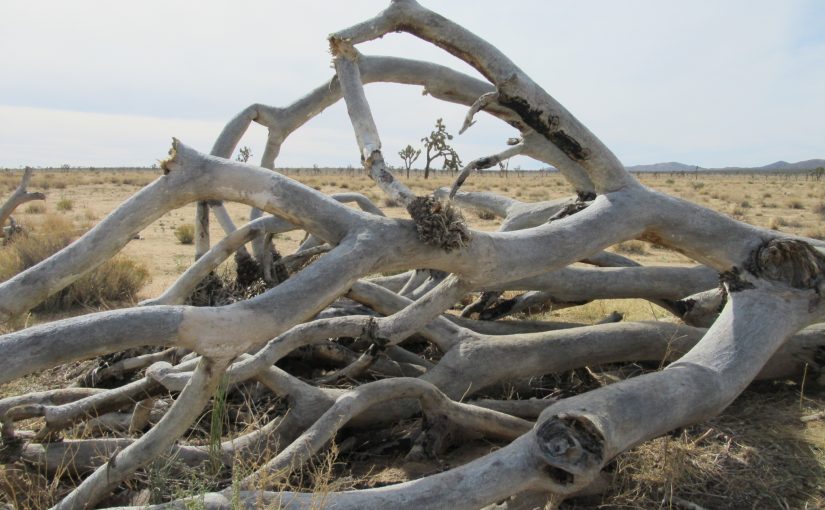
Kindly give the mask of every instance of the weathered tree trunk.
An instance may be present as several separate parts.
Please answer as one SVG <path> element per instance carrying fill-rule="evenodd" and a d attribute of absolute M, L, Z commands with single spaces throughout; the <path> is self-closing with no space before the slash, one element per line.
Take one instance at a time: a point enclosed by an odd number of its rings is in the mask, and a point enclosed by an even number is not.
<path fill-rule="evenodd" d="M 38 192 L 28 192 L 27 188 L 31 178 L 33 170 L 29 167 L 25 169 L 20 183 L 8 199 L 0 207 L 0 237 L 6 236 L 4 227 L 11 217 L 12 213 L 21 205 L 27 202 L 35 200 L 45 200 L 45 194 Z"/>
<path fill-rule="evenodd" d="M 0 285 L 0 320 L 17 317 L 117 253 L 136 233 L 172 209 L 197 202 L 197 261 L 166 292 L 135 307 L 54 321 L 0 336 L 0 384 L 68 362 L 149 345 L 167 349 L 92 372 L 82 380 L 93 383 L 130 373 L 135 380 L 112 389 L 70 388 L 0 399 L 4 441 L 15 445 L 14 457 L 56 474 L 62 461 L 81 482 L 56 508 L 92 508 L 149 462 L 174 456 L 186 465 L 232 469 L 236 459 L 258 464 L 230 485 L 200 497 L 209 508 L 254 508 L 262 503 L 303 509 L 318 503 L 314 494 L 277 491 L 280 482 L 302 467 L 347 427 L 386 427 L 401 419 L 421 416 L 422 428 L 413 449 L 437 456 L 448 442 L 483 436 L 500 441 L 502 448 L 449 471 L 378 489 L 327 493 L 320 506 L 327 508 L 480 508 L 519 494 L 529 501 L 553 494 L 558 498 L 578 493 L 599 481 L 605 463 L 634 445 L 722 411 L 754 378 L 785 376 L 812 362 L 825 343 L 822 325 L 824 315 L 825 263 L 820 242 L 755 227 L 642 186 L 593 133 L 489 43 L 411 0 L 395 0 L 376 17 L 329 36 L 336 76 L 303 98 L 281 109 L 254 103 L 228 122 L 208 156 L 175 140 L 160 176 L 69 247 Z M 389 172 L 363 84 L 378 81 L 424 86 L 430 96 L 469 107 L 463 133 L 482 110 L 519 129 L 522 138 L 465 166 L 451 189 L 419 197 Z M 341 98 L 345 101 L 366 170 L 385 196 L 405 206 L 412 220 L 387 218 L 361 194 L 326 195 L 271 171 L 283 140 L 310 119 Z M 298 250 L 280 261 L 291 277 L 257 296 L 219 308 L 180 305 L 208 273 L 246 243 L 295 228 L 310 234 Z M 570 324 L 535 321 L 478 321 L 445 313 L 473 292 L 487 293 L 473 312 L 490 319 L 546 303 L 568 306 L 600 298 L 642 298 L 658 303 L 689 324 L 647 323 Z M 457 191 L 474 169 L 488 168 L 519 153 L 558 167 L 571 186 L 571 198 L 530 204 L 486 192 Z M 257 381 L 257 391 L 283 399 L 289 409 L 231 440 L 216 439 L 210 446 L 186 444 L 184 438 L 212 397 L 217 408 L 221 391 L 240 391 L 246 381 Z M 525 385 L 530 378 L 597 364 L 657 360 L 667 367 L 565 399 L 541 401 L 477 397 L 501 384 Z M 445 49 L 479 71 L 487 83 L 430 63 L 361 55 L 354 46 L 401 30 Z M 646 239 L 682 253 L 701 264 L 693 267 L 647 267 L 603 250 L 628 239 Z M 267 147 L 259 167 L 228 160 L 252 121 L 268 127 Z M 457 208 L 462 205 L 488 210 L 503 220 L 497 233 L 470 230 Z M 274 364 L 298 353 L 311 366 L 315 356 L 341 363 L 333 371 L 306 375 Z M 55 440 L 82 422 L 138 436 Z M 236 230 L 220 201 L 249 204 L 255 218 Z M 228 236 L 211 247 L 208 236 L 210 207 Z M 38 431 L 20 431 L 25 419 L 43 418 Z M 498 300 L 503 291 L 528 291 L 513 300 Z M 192 501 L 180 500 L 149 508 L 181 508 Z M 263 244 L 252 244 L 257 261 L 265 261 Z M 177 395 L 170 407 L 158 404 L 166 392 Z M 342 204 L 354 200 L 362 211 Z"/>

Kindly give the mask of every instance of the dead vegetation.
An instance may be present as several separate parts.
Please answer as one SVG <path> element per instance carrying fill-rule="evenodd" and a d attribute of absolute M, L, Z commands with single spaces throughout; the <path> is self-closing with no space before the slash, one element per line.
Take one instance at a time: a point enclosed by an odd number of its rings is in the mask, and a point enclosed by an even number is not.
<path fill-rule="evenodd" d="M 815 508 L 825 505 L 822 483 L 825 458 L 825 421 L 800 422 L 799 417 L 812 414 L 824 407 L 822 386 L 816 382 L 818 374 L 812 367 L 803 390 L 800 379 L 755 384 L 718 418 L 681 429 L 638 447 L 618 457 L 609 468 L 610 488 L 598 495 L 566 500 L 561 507 L 575 509 L 616 508 L 678 508 L 687 501 L 705 508 L 735 509 L 756 507 Z M 316 491 L 321 502 L 326 492 L 377 487 L 433 474 L 501 446 L 486 439 L 445 451 L 435 460 L 407 460 L 407 454 L 421 421 L 404 422 L 381 437 L 372 432 L 346 431 L 335 440 L 340 444 L 288 480 L 274 484 L 286 490 Z M 195 496 L 194 509 L 201 505 L 196 496 L 232 483 L 232 476 L 226 468 L 206 479 L 201 470 L 159 460 L 140 472 L 135 481 L 107 504 L 147 504 Z M 71 478 L 49 477 L 22 464 L 7 464 L 2 473 L 4 501 L 18 508 L 40 509 L 53 505 L 73 487 Z M 669 312 L 640 300 L 600 300 L 587 305 L 540 314 L 532 319 L 593 323 L 617 309 L 629 320 L 662 320 Z M 250 389 L 231 390 L 221 439 L 225 441 L 250 431 L 284 409 L 284 402 L 245 398 Z M 641 373 L 632 366 L 623 369 L 591 367 L 596 378 L 578 370 L 532 383 L 542 390 L 532 396 L 551 398 L 577 393 L 590 386 Z M 771 176 L 763 183 L 755 183 L 747 176 L 707 175 L 703 189 L 739 188 L 752 195 L 762 189 L 800 188 L 800 200 L 808 201 L 807 210 L 813 210 L 818 196 L 806 197 L 802 192 L 804 180 L 786 182 L 783 176 Z M 2 388 L 5 395 L 65 386 L 93 367 L 88 363 L 68 365 Z M 46 239 L 58 239 L 66 233 L 80 234 L 86 218 L 75 219 L 81 226 L 48 212 L 49 201 L 44 210 L 24 211 L 20 218 L 38 234 L 49 234 Z M 126 193 L 116 186 L 108 188 L 84 184 L 90 178 L 81 174 L 68 176 L 64 194 L 81 203 L 96 204 L 108 196 L 113 204 Z M 552 182 L 552 178 L 528 173 L 525 177 L 475 176 L 468 189 L 506 188 L 511 196 Z M 349 358 L 313 349 L 284 361 L 292 371 L 312 360 L 325 359 L 325 369 L 306 372 L 307 379 L 321 378 L 345 367 Z M 683 257 L 664 248 L 629 241 L 634 257 L 647 264 L 683 262 Z M 792 233 L 809 229 L 804 210 L 788 211 L 782 226 Z M 209 409 L 188 436 L 194 444 L 210 444 Z M 303 181 L 332 193 L 340 179 L 333 175 L 297 175 Z M 372 183 L 360 172 L 347 179 L 349 191 L 372 193 Z M 171 231 L 158 225 L 174 221 L 161 219 L 150 229 L 165 230 L 165 236 L 151 242 L 163 250 L 175 245 Z M 168 279 L 183 270 L 169 258 L 167 267 L 154 267 L 152 278 Z M 659 188 L 680 187 L 683 178 L 674 175 L 672 186 L 663 177 L 640 176 Z M 301 238 L 279 236 L 275 244 L 289 250 L 296 249 Z M 526 396 L 525 390 L 511 387 L 487 396 L 512 396 L 514 391 Z M 234 473 L 250 473 L 259 465 L 232 465 Z M 407 182 L 421 193 L 425 190 L 423 180 L 414 176 Z M 222 268 L 224 283 L 232 286 L 233 267 Z M 450 177 L 436 173 L 429 181 L 447 186 Z M 472 228 L 483 227 L 488 220 L 476 219 L 469 215 Z M 404 215 L 403 207 L 385 208 L 390 215 Z M 437 352 L 420 352 L 433 362 L 438 360 Z M 80 428 L 65 437 L 87 437 Z M 94 208 L 95 215 L 103 216 L 110 211 Z M 752 212 L 756 216 L 763 211 L 757 204 Z M 7 264 L 17 256 L 1 260 Z M 615 250 L 628 254 L 622 246 Z M 702 199 L 714 201 L 708 194 Z"/>
<path fill-rule="evenodd" d="M 34 311 L 51 313 L 79 308 L 94 310 L 119 307 L 136 303 L 139 292 L 150 279 L 148 269 L 126 256 L 119 256 L 109 260 L 62 290 L 50 296 L 36 307 Z M 7 280 L 13 276 L 35 265 L 64 248 L 84 233 L 85 229 L 76 227 L 74 223 L 62 216 L 47 214 L 35 222 L 27 223 L 27 228 L 10 239 L 0 248 L 0 282 Z"/>
<path fill-rule="evenodd" d="M 329 36 L 336 77 L 285 109 L 255 103 L 228 122 L 209 156 L 174 140 L 161 176 L 108 214 L 96 227 L 51 257 L 0 283 L 0 315 L 11 322 L 105 262 L 125 246 L 162 238 L 168 244 L 183 219 L 171 212 L 192 201 L 195 253 L 175 263 L 175 283 L 138 306 L 23 326 L 0 336 L 0 362 L 3 482 L 4 499 L 19 506 L 52 505 L 61 510 L 99 506 L 175 508 L 383 508 L 656 507 L 821 506 L 821 431 L 818 416 L 825 313 L 825 259 L 820 242 L 746 224 L 762 212 L 753 195 L 730 196 L 730 188 L 714 189 L 710 175 L 699 186 L 668 177 L 664 183 L 691 199 L 721 202 L 710 208 L 673 198 L 639 182 L 591 132 L 495 48 L 411 0 L 397 0 L 375 18 Z M 480 111 L 493 114 L 521 132 L 512 148 L 473 161 L 504 160 L 515 151 L 557 166 L 572 188 L 558 195 L 513 184 L 458 191 L 464 179 L 485 185 L 466 168 L 449 190 L 435 190 L 393 177 L 385 161 L 363 85 L 372 81 L 426 84 L 428 95 L 469 106 L 465 128 Z M 283 139 L 315 113 L 339 99 L 345 100 L 367 173 L 394 209 L 389 217 L 348 178 L 347 193 L 335 193 L 342 179 L 326 177 L 308 187 L 271 170 Z M 429 63 L 360 55 L 354 45 L 402 30 L 436 44 L 476 67 L 489 83 Z M 253 120 L 269 128 L 268 146 L 259 168 L 228 159 Z M 777 215 L 809 214 L 802 198 L 777 194 Z M 458 208 L 465 206 L 486 210 L 501 221 L 479 219 L 489 231 L 472 228 Z M 74 221 L 95 221 L 88 201 L 69 197 Z M 223 200 L 250 206 L 249 221 L 239 228 Z M 235 280 L 215 276 L 234 253 Z M 281 259 L 271 241 L 296 248 Z M 605 314 L 620 298 L 631 311 Z M 52 183 L 62 194 L 71 188 L 65 177 Z M 224 230 L 212 244 L 212 216 Z M 491 320 L 483 319 L 496 305 L 508 308 Z"/>

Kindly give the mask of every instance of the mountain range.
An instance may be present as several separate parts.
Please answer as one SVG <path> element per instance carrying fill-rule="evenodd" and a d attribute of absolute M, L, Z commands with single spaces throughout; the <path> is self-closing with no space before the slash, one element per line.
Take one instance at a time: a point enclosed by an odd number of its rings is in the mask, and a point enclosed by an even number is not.
<path fill-rule="evenodd" d="M 825 167 L 825 159 L 812 159 L 793 163 L 783 161 L 779 161 L 758 167 L 739 167 L 707 168 L 676 162 L 669 162 L 641 165 L 628 166 L 627 170 L 634 172 L 682 172 L 705 171 L 798 171 L 811 170 L 820 167 Z"/>

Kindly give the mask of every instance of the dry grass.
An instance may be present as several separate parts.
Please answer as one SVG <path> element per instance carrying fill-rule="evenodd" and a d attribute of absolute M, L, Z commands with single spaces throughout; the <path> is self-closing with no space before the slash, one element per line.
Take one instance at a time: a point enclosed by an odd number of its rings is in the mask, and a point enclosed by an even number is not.
<path fill-rule="evenodd" d="M 74 206 L 74 202 L 70 199 L 66 198 L 61 198 L 56 204 L 56 209 L 63 212 L 72 210 Z"/>
<path fill-rule="evenodd" d="M 186 245 L 192 245 L 194 240 L 195 229 L 193 224 L 182 224 L 177 227 L 174 232 L 175 236 L 179 243 Z"/>
<path fill-rule="evenodd" d="M 799 417 L 825 408 L 825 396 L 812 377 L 799 404 L 801 387 L 798 381 L 754 385 L 719 417 L 646 443 L 620 456 L 611 467 L 615 482 L 608 493 L 591 499 L 564 502 L 562 508 L 679 508 L 684 500 L 711 509 L 770 508 L 825 508 L 825 422 L 800 423 Z M 824 238 L 825 186 L 799 178 L 770 175 L 702 175 L 700 180 L 687 176 L 640 175 L 642 183 L 754 224 L 817 238 Z M 62 228 L 73 236 L 103 217 L 141 187 L 157 177 L 160 171 L 123 171 L 89 170 L 68 172 L 37 172 L 29 189 L 47 193 L 46 203 L 34 203 L 16 213 L 19 223 L 32 229 L 32 238 L 50 231 L 48 244 L 54 242 Z M 384 456 L 355 451 L 342 453 L 332 450 L 311 466 L 289 478 L 279 486 L 317 491 L 321 500 L 329 491 L 394 483 L 441 469 L 437 464 L 428 472 L 403 463 L 395 450 Z M 147 268 L 153 280 L 140 298 L 160 294 L 192 261 L 192 247 L 175 242 L 175 230 L 193 220 L 195 204 L 164 215 L 124 249 L 125 254 Z M 558 176 L 472 175 L 462 189 L 494 192 L 528 201 L 565 197 L 571 193 Z M 201 472 L 171 476 L 170 466 L 153 465 L 142 474 L 136 489 L 149 489 L 152 502 L 201 493 L 229 480 L 226 472 L 210 477 Z M 353 169 L 321 174 L 310 169 L 288 174 L 325 194 L 345 190 L 365 194 L 391 217 L 409 217 L 403 208 L 386 200 L 364 173 Z M 672 320 L 667 311 L 641 300 L 609 300 L 544 314 L 537 319 L 593 323 L 616 309 L 628 320 Z M 0 471 L 0 492 L 10 493 L 3 479 L 14 482 L 16 494 L 32 499 L 20 508 L 45 508 L 66 488 L 53 485 L 35 473 L 22 482 L 14 464 Z M 627 241 L 614 248 L 644 264 L 682 264 L 691 262 L 679 253 L 638 241 Z M 236 435 L 270 419 L 283 403 L 241 411 L 246 404 L 230 400 L 229 412 L 235 422 L 223 437 Z M 0 388 L 2 395 L 66 385 L 71 365 L 26 378 Z M 429 194 L 435 187 L 450 186 L 453 176 L 440 174 L 427 181 L 414 172 L 409 179 L 399 176 L 418 195 Z M 498 229 L 499 220 L 487 216 L 464 214 L 473 228 L 488 231 Z M 301 241 L 302 233 L 287 233 L 277 239 L 280 252 L 289 254 Z M 13 260 L 38 258 L 22 249 L 17 256 L 0 251 L 0 279 Z M 0 173 L 0 197 L 18 186 L 20 173 Z M 60 197 L 73 201 L 74 214 L 55 219 L 56 203 Z M 228 204 L 230 215 L 239 226 L 247 221 L 248 206 Z M 194 433 L 193 441 L 209 442 L 208 424 Z M 467 460 L 458 451 L 448 453 L 447 462 L 454 466 Z M 224 236 L 214 221 L 209 230 L 214 242 Z M 237 465 L 239 473 L 248 472 L 255 465 L 244 463 Z M 476 449 L 486 451 L 497 446 L 486 443 Z M 135 270 L 121 266 L 119 274 Z M 31 323 L 49 314 L 42 312 Z"/>
<path fill-rule="evenodd" d="M 632 240 L 620 243 L 615 246 L 615 251 L 619 253 L 631 255 L 643 255 L 647 253 L 647 246 L 645 242 Z"/>
<path fill-rule="evenodd" d="M 137 294 L 150 277 L 147 269 L 133 260 L 123 256 L 117 256 L 104 263 L 55 295 L 51 296 L 36 308 L 37 311 L 51 312 L 78 307 L 97 309 L 101 307 L 108 308 L 121 303 L 132 303 L 137 299 Z M 0 281 L 4 281 L 18 273 L 38 263 L 66 246 L 83 232 L 65 217 L 51 214 L 43 217 L 39 223 L 31 226 L 29 231 L 15 237 L 0 249 Z"/>
<path fill-rule="evenodd" d="M 41 214 L 45 213 L 46 209 L 45 204 L 38 202 L 32 202 L 27 205 L 25 209 L 25 213 L 34 215 L 35 214 Z"/>
<path fill-rule="evenodd" d="M 819 421 L 803 423 L 799 417 L 825 406 L 821 388 L 800 403 L 798 385 L 790 382 L 756 383 L 721 415 L 704 423 L 682 429 L 639 446 L 618 457 L 612 465 L 613 483 L 609 492 L 601 496 L 565 503 L 562 508 L 588 509 L 593 508 L 686 508 L 686 501 L 709 509 L 794 508 L 822 508 L 825 503 L 825 489 L 821 481 L 825 475 L 825 457 L 822 447 L 825 436 L 825 424 Z"/>

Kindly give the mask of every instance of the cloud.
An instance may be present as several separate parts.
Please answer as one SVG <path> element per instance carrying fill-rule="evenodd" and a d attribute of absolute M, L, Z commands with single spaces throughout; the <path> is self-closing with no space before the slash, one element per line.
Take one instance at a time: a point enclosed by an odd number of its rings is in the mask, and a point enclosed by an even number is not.
<path fill-rule="evenodd" d="M 75 166 L 148 166 L 165 157 L 173 136 L 179 137 L 188 144 L 207 151 L 222 127 L 222 123 L 216 122 L 131 115 L 119 115 L 64 111 L 36 108 L 0 106 L 0 117 L 15 121 L 0 123 L 0 166 L 15 167 L 24 164 L 34 166 L 59 166 L 66 163 Z"/>
<path fill-rule="evenodd" d="M 817 1 L 732 0 L 679 3 L 650 0 L 557 2 L 526 0 L 516 4 L 456 1 L 430 6 L 495 44 L 602 138 L 627 165 L 677 159 L 704 166 L 763 164 L 778 159 L 796 160 L 825 156 L 819 123 L 825 116 L 825 34 L 821 29 L 825 11 Z M 193 145 L 207 151 L 223 123 L 250 103 L 288 104 L 331 76 L 325 35 L 375 14 L 389 3 L 384 0 L 280 2 L 246 0 L 232 3 L 147 0 L 126 4 L 94 0 L 36 2 L 8 0 L 0 4 L 0 67 L 8 79 L 0 80 L 2 165 L 44 164 L 36 161 L 60 161 L 75 164 L 135 164 L 156 158 L 176 131 L 192 132 Z M 422 98 L 414 88 L 371 86 L 368 93 L 387 153 L 393 158 L 399 148 L 426 135 L 439 116 L 455 131 L 464 115 L 461 109 Z M 337 105 L 287 140 L 279 164 L 285 166 L 359 164 L 345 109 Z M 406 34 L 393 34 L 362 46 L 365 53 L 392 54 L 436 61 L 476 75 L 475 71 L 453 57 Z M 455 141 L 464 160 L 499 151 L 512 129 L 487 119 Z M 265 131 L 255 130 L 244 142 L 260 155 Z M 134 143 L 118 139 L 126 123 Z M 104 129 L 108 118 L 119 128 Z M 38 131 L 26 116 L 37 117 Z M 71 111 L 72 122 L 63 121 Z"/>

